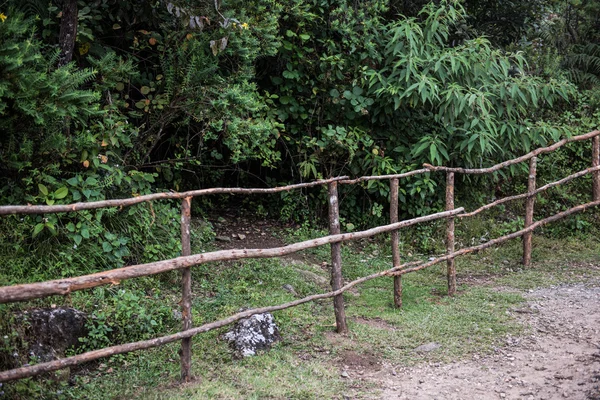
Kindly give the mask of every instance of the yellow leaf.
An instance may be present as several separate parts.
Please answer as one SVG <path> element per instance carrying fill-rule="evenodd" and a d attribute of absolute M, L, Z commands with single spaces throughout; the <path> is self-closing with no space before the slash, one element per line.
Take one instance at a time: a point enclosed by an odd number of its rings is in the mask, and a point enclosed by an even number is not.
<path fill-rule="evenodd" d="M 89 160 L 85 160 L 84 162 L 83 160 L 83 166 L 86 168 L 88 168 L 90 164 Z"/>
<path fill-rule="evenodd" d="M 101 145 L 103 147 L 109 146 L 108 145 L 108 144 L 103 138 Z"/>
<path fill-rule="evenodd" d="M 88 52 L 90 48 L 90 43 L 84 43 L 79 46 L 79 53 L 80 55 L 84 55 L 84 54 L 88 53 Z"/>

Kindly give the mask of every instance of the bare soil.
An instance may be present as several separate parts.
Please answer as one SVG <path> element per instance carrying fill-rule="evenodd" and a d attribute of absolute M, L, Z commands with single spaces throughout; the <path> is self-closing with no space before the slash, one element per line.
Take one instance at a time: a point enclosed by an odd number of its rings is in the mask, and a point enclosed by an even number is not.
<path fill-rule="evenodd" d="M 382 390 L 379 398 L 392 400 L 409 399 L 540 399 L 600 399 L 600 282 L 594 284 L 561 286 L 530 291 L 524 295 L 528 300 L 527 306 L 512 310 L 514 316 L 529 328 L 527 333 L 520 337 L 506 337 L 504 346 L 496 348 L 493 355 L 473 355 L 471 359 L 448 364 L 430 363 L 408 368 L 390 365 L 384 365 L 368 372 L 368 379 L 376 383 Z"/>
<path fill-rule="evenodd" d="M 225 212 L 222 212 L 220 216 L 212 216 L 207 219 L 213 226 L 216 236 L 215 244 L 221 249 L 260 249 L 280 247 L 285 246 L 284 238 L 286 235 L 286 231 L 295 229 L 297 226 L 293 224 L 287 224 L 272 220 L 259 220 L 253 217 L 249 218 L 242 215 L 240 210 L 232 209 Z M 309 253 L 300 252 L 286 256 L 285 258 L 311 264 L 320 264 L 322 260 L 318 260 Z"/>

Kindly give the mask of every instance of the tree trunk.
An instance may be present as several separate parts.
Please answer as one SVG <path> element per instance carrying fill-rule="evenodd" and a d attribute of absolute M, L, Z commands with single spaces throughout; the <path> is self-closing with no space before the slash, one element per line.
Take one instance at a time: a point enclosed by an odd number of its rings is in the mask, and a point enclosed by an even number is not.
<path fill-rule="evenodd" d="M 73 55 L 77 33 L 78 13 L 77 0 L 63 0 L 62 15 L 60 24 L 59 45 L 61 51 L 58 64 L 58 68 L 68 64 L 73 59 Z"/>

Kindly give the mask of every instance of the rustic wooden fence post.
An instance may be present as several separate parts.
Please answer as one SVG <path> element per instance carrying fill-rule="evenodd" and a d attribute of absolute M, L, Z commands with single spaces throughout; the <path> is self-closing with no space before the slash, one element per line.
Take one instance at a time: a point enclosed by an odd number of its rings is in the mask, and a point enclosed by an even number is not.
<path fill-rule="evenodd" d="M 182 299 L 181 303 L 182 311 L 183 331 L 187 330 L 192 328 L 191 299 L 191 268 L 184 268 L 182 271 Z M 191 255 L 190 229 L 191 211 L 191 203 L 192 197 L 187 197 L 182 200 L 181 213 L 181 232 L 182 256 L 187 256 Z M 192 379 L 191 372 L 191 338 L 183 338 L 181 346 L 181 381 L 188 382 Z"/>
<path fill-rule="evenodd" d="M 341 233 L 339 217 L 339 204 L 338 197 L 337 182 L 328 183 L 329 201 L 329 231 L 331 235 L 337 234 Z M 331 283 L 333 291 L 340 289 L 343 285 L 343 280 L 341 264 L 341 243 L 331 243 L 332 271 L 332 278 Z M 348 330 L 346 322 L 343 294 L 335 295 L 333 300 L 337 331 L 339 333 L 346 333 Z"/>
<path fill-rule="evenodd" d="M 398 222 L 398 201 L 399 179 L 394 177 L 390 182 L 390 223 L 394 223 Z M 395 230 L 391 232 L 391 243 L 392 249 L 393 267 L 395 268 L 400 266 L 399 242 L 399 230 Z M 394 289 L 394 303 L 395 307 L 400 308 L 402 307 L 402 275 L 396 275 L 393 277 Z"/>
<path fill-rule="evenodd" d="M 528 182 L 528 191 L 529 195 L 526 200 L 525 219 L 524 227 L 526 228 L 533 224 L 534 208 L 536 195 L 534 193 L 536 189 L 536 170 L 537 158 L 534 157 L 530 159 Z M 529 266 L 531 262 L 532 244 L 532 232 L 528 232 L 523 235 L 523 260 L 522 262 L 524 266 Z"/>
<path fill-rule="evenodd" d="M 600 136 L 593 136 L 592 143 L 592 167 L 596 167 L 600 166 Z M 593 185 L 593 201 L 597 201 L 600 200 L 600 171 L 596 171 L 592 173 Z"/>
<path fill-rule="evenodd" d="M 454 257 L 452 257 L 447 260 L 447 271 L 448 293 L 449 296 L 454 296 L 456 292 L 456 270 Z M 449 217 L 447 220 L 446 245 L 447 254 L 450 255 L 454 253 L 455 249 L 455 221 L 454 217 Z M 446 211 L 454 210 L 454 172 L 447 172 L 446 181 Z"/>

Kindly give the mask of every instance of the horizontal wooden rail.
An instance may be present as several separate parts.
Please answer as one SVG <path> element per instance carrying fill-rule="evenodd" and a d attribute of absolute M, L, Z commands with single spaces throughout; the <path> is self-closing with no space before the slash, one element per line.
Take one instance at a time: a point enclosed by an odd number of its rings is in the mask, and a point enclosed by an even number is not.
<path fill-rule="evenodd" d="M 476 169 L 454 168 L 424 164 L 425 168 L 404 173 L 376 176 L 365 176 L 354 179 L 344 176 L 273 188 L 217 188 L 203 189 L 184 192 L 171 192 L 157 193 L 122 199 L 116 199 L 60 205 L 12 205 L 0 206 L 0 215 L 27 214 L 38 214 L 61 213 L 110 207 L 124 207 L 154 200 L 167 199 L 182 199 L 188 197 L 193 197 L 216 194 L 260 194 L 273 193 L 323 185 L 336 181 L 342 184 L 351 184 L 365 181 L 404 178 L 433 171 L 445 171 L 472 174 L 483 174 L 497 171 L 502 168 L 522 162 L 540 154 L 551 152 L 568 143 L 585 140 L 600 135 L 600 131 L 596 130 L 586 134 L 564 139 L 548 147 L 540 148 L 518 158 L 506 161 L 488 168 Z"/>
<path fill-rule="evenodd" d="M 400 274 L 403 274 L 417 271 L 428 267 L 443 261 L 463 255 L 488 248 L 511 239 L 519 237 L 549 223 L 559 220 L 572 214 L 585 211 L 588 208 L 600 206 L 600 201 L 593 201 L 569 209 L 544 219 L 535 222 L 527 228 L 525 228 L 513 233 L 493 239 L 485 243 L 480 245 L 459 250 L 450 255 L 446 255 L 416 267 L 406 269 L 401 271 Z"/>
<path fill-rule="evenodd" d="M 486 168 L 477 169 L 437 167 L 424 163 L 425 168 L 404 173 L 376 176 L 365 176 L 350 180 L 346 176 L 272 188 L 213 188 L 183 192 L 157 193 L 131 198 L 48 206 L 42 205 L 12 206 L 0 206 L 0 215 L 59 213 L 110 207 L 123 207 L 159 199 L 186 199 L 188 207 L 182 207 L 182 233 L 183 257 L 116 269 L 83 276 L 28 284 L 0 287 L 0 304 L 66 294 L 79 290 L 110 284 L 116 284 L 125 279 L 152 275 L 181 268 L 189 274 L 190 267 L 208 262 L 253 258 L 266 258 L 277 257 L 332 243 L 332 263 L 339 264 L 338 280 L 330 292 L 310 296 L 283 304 L 243 311 L 223 319 L 194 328 L 186 321 L 182 332 L 149 340 L 109 347 L 45 363 L 0 372 L 0 382 L 28 377 L 109 356 L 158 346 L 181 340 L 183 344 L 182 361 L 182 376 L 186 379 L 191 376 L 189 342 L 194 335 L 219 328 L 255 314 L 277 311 L 320 299 L 333 297 L 339 300 L 340 306 L 336 305 L 336 319 L 339 329 L 339 311 L 343 311 L 342 293 L 361 283 L 381 277 L 390 275 L 399 280 L 402 275 L 420 270 L 444 261 L 449 262 L 448 275 L 449 282 L 448 294 L 452 295 L 455 289 L 453 261 L 457 257 L 488 248 L 514 238 L 531 235 L 534 230 L 544 225 L 578 212 L 600 205 L 600 131 L 596 130 L 583 135 L 561 140 L 550 146 L 537 149 L 520 157 Z M 215 194 L 260 194 L 273 193 L 328 184 L 330 188 L 330 202 L 335 202 L 332 226 L 338 223 L 337 206 L 337 184 L 353 184 L 366 181 L 390 179 L 397 184 L 398 179 L 435 171 L 445 171 L 447 175 L 447 195 L 453 191 L 453 173 L 480 174 L 490 173 L 527 160 L 531 161 L 528 193 L 499 199 L 465 215 L 462 208 L 454 209 L 454 199 L 447 200 L 447 211 L 381 226 L 364 231 L 341 234 L 338 229 L 330 230 L 330 235 L 281 247 L 266 249 L 234 249 L 191 255 L 185 250 L 186 242 L 189 248 L 189 203 L 192 197 Z M 395 261 L 392 268 L 357 279 L 342 286 L 340 253 L 333 251 L 342 242 L 360 239 L 387 232 L 393 232 L 406 226 L 448 217 L 447 254 L 427 262 L 415 261 L 400 265 Z M 471 216 L 497 205 L 526 197 L 531 203 L 525 228 L 479 245 L 454 251 L 453 240 L 454 233 L 453 224 L 454 218 Z M 571 142 L 586 140 L 593 138 L 592 167 L 535 189 L 535 156 L 551 152 Z M 532 218 L 535 195 L 543 191 L 589 173 L 594 174 L 593 201 L 562 212 L 534 223 Z M 189 304 L 185 304 L 186 292 L 189 298 L 189 279 L 184 279 L 183 291 L 184 295 L 183 313 L 189 312 Z M 531 253 L 525 249 L 524 254 Z"/>
<path fill-rule="evenodd" d="M 471 212 L 461 214 L 456 216 L 459 218 L 464 218 L 473 216 L 478 214 L 483 211 L 504 203 L 515 200 L 527 198 L 529 195 L 529 193 L 523 193 L 523 194 L 505 197 L 483 206 Z M 572 180 L 579 177 L 589 174 L 596 171 L 600 171 L 600 166 L 596 167 L 592 167 L 578 172 L 568 176 L 560 180 L 553 182 L 547 184 L 535 190 L 532 194 L 537 194 L 544 191 Z"/>
<path fill-rule="evenodd" d="M 478 169 L 460 168 L 456 168 L 440 166 L 435 166 L 428 164 L 422 164 L 425 168 L 431 171 L 443 171 L 467 174 L 485 174 L 494 172 L 506 167 L 526 161 L 538 155 L 551 152 L 569 143 L 586 140 L 600 135 L 600 131 L 596 130 L 585 134 L 561 140 L 550 146 L 537 149 L 520 157 L 500 163 L 490 167 Z"/>
<path fill-rule="evenodd" d="M 593 201 L 567 210 L 536 222 L 527 228 L 495 239 L 480 245 L 459 250 L 451 254 L 436 258 L 428 262 L 414 261 L 363 277 L 348 283 L 336 291 L 313 295 L 300 299 L 278 305 L 246 310 L 223 319 L 181 332 L 153 339 L 109 347 L 57 360 L 0 372 L 0 382 L 4 382 L 34 376 L 45 372 L 49 372 L 105 357 L 159 346 L 191 337 L 201 333 L 223 327 L 244 318 L 257 314 L 272 312 L 297 306 L 312 301 L 333 297 L 341 294 L 361 283 L 385 276 L 402 275 L 420 270 L 462 255 L 485 249 L 495 245 L 521 236 L 551 222 L 558 220 L 575 213 L 584 211 L 588 208 L 600 205 L 600 201 Z M 395 227 L 387 231 L 396 229 Z M 406 268 L 415 265 L 411 268 Z"/>
<path fill-rule="evenodd" d="M 331 182 L 343 180 L 349 178 L 346 176 L 337 177 L 310 182 L 277 187 L 273 188 L 217 188 L 203 189 L 184 192 L 171 192 L 157 193 L 139 196 L 131 198 L 106 200 L 90 202 L 82 202 L 65 205 L 54 205 L 50 206 L 46 205 L 14 205 L 0 206 L 0 215 L 23 214 L 42 214 L 72 212 L 77 211 L 111 207 L 124 207 L 153 200 L 166 199 L 183 199 L 183 198 L 217 194 L 259 194 L 274 193 L 293 190 L 303 188 L 326 185 Z"/>
<path fill-rule="evenodd" d="M 464 211 L 463 207 L 451 211 L 447 211 L 407 220 L 362 231 L 327 236 L 319 238 L 296 243 L 281 247 L 264 249 L 222 250 L 149 263 L 125 267 L 77 277 L 34 283 L 0 287 L 0 304 L 27 300 L 55 295 L 65 295 L 74 291 L 110 284 L 118 284 L 122 280 L 151 275 L 178 269 L 190 267 L 208 262 L 223 261 L 251 258 L 264 258 L 277 257 L 328 244 L 356 240 L 391 231 L 423 222 L 431 221 L 456 215 Z"/>
<path fill-rule="evenodd" d="M 338 183 L 343 184 L 353 184 L 365 181 L 378 180 L 384 180 L 399 179 L 409 177 L 415 175 L 431 172 L 429 169 L 425 168 L 423 169 L 415 170 L 404 173 L 399 174 L 395 174 L 372 176 L 365 176 L 354 179 L 345 179 L 338 182 Z"/>

